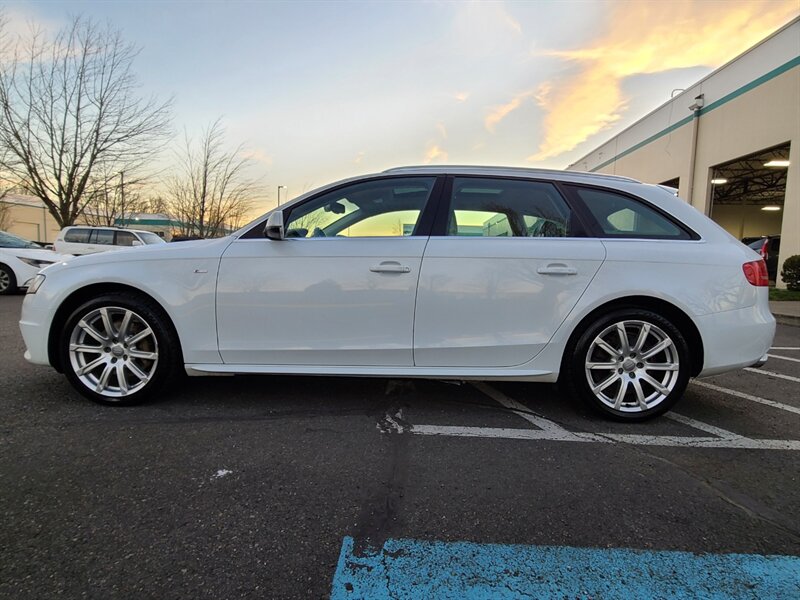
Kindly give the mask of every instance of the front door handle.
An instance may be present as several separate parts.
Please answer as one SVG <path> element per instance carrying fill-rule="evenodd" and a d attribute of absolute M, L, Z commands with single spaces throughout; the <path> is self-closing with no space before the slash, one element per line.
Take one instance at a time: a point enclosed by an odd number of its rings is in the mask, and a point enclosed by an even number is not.
<path fill-rule="evenodd" d="M 554 275 L 577 275 L 577 269 L 563 264 L 550 264 L 545 267 L 541 267 L 537 269 L 537 273 L 541 274 Z"/>
<path fill-rule="evenodd" d="M 386 261 L 374 266 L 370 267 L 370 272 L 381 273 L 408 273 L 412 270 L 410 267 L 402 265 L 400 263 L 393 261 Z"/>

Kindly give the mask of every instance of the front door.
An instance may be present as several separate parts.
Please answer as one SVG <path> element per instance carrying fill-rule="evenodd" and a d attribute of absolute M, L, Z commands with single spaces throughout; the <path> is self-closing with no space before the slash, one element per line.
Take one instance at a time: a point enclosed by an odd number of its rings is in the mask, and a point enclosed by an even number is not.
<path fill-rule="evenodd" d="M 218 278 L 217 311 L 220 352 L 225 363 L 267 365 L 413 366 L 413 320 L 416 291 L 424 248 L 428 239 L 423 216 L 436 184 L 436 177 L 392 177 L 356 182 L 322 194 L 284 210 L 285 239 L 277 241 L 260 238 L 241 238 L 231 244 L 222 257 Z"/>

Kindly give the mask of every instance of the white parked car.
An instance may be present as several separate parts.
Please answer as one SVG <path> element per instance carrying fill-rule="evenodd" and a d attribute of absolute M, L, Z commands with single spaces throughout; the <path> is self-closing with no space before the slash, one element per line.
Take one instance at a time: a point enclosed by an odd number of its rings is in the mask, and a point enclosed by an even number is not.
<path fill-rule="evenodd" d="M 20 288 L 25 288 L 30 280 L 44 267 L 68 258 L 46 249 L 36 243 L 0 230 L 0 295 L 14 294 Z"/>
<path fill-rule="evenodd" d="M 477 167 L 409 167 L 342 181 L 308 193 L 225 238 L 133 249 L 129 252 L 81 257 L 45 270 L 29 290 L 23 306 L 21 326 L 30 362 L 56 367 L 84 395 L 103 404 L 130 404 L 151 396 L 184 368 L 190 375 L 274 373 L 546 382 L 558 382 L 607 416 L 625 420 L 642 420 L 665 412 L 681 397 L 689 379 L 763 363 L 776 327 L 768 306 L 764 260 L 699 212 L 661 188 L 622 177 L 529 169 Z"/>
<path fill-rule="evenodd" d="M 165 244 L 165 240 L 156 234 L 148 231 L 105 227 L 77 226 L 70 226 L 62 229 L 58 235 L 53 245 L 54 250 L 58 252 L 76 255 L 90 254 L 139 246 Z"/>

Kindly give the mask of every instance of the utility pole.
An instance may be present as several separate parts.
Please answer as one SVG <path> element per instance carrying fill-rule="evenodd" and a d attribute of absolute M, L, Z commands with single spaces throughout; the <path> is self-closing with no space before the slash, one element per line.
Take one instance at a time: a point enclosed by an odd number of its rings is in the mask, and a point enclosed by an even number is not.
<path fill-rule="evenodd" d="M 120 203 L 122 219 L 122 226 L 126 225 L 125 214 L 125 208 L 124 175 L 124 171 L 120 171 Z"/>

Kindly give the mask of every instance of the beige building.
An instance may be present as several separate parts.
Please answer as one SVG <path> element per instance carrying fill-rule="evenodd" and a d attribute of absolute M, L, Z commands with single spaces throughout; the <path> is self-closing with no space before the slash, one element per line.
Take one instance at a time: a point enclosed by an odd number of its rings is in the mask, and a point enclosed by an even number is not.
<path fill-rule="evenodd" d="M 568 169 L 625 175 L 647 182 L 671 185 L 679 189 L 679 196 L 716 221 L 737 238 L 781 235 L 778 273 L 783 258 L 800 253 L 800 19 L 795 19 L 766 39 L 679 94 L 663 105 L 572 164 Z"/>
<path fill-rule="evenodd" d="M 32 196 L 12 194 L 7 194 L 0 202 L 6 209 L 5 230 L 24 239 L 45 243 L 52 243 L 61 229 L 41 200 Z"/>

